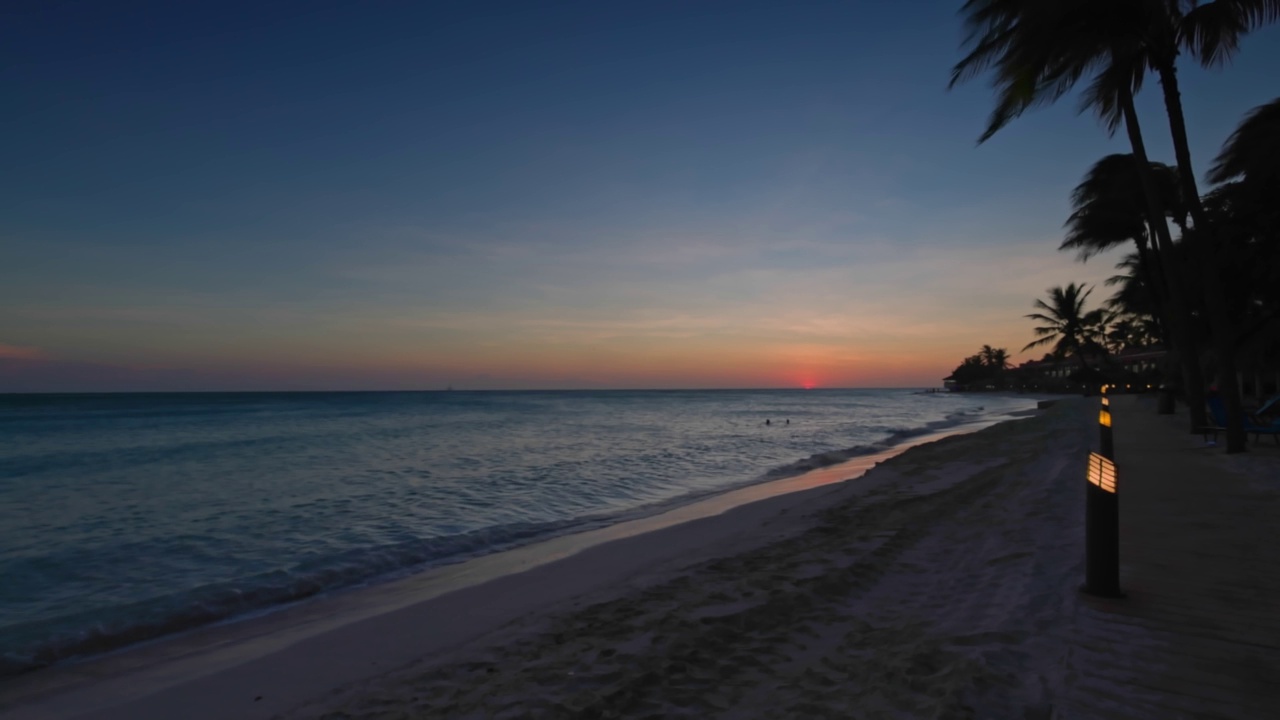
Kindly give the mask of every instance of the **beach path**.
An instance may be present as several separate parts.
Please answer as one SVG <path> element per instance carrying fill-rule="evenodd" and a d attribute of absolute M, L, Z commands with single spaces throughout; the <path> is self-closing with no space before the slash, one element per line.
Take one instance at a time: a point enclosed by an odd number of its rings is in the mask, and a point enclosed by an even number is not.
<path fill-rule="evenodd" d="M 1280 449 L 1265 440 L 1243 455 L 1229 456 L 1186 433 L 1184 416 L 1154 416 L 1152 401 L 1131 396 L 1114 398 L 1114 426 L 1121 509 L 1121 586 L 1127 597 L 1118 601 L 1084 598 L 1076 623 L 1079 634 L 1068 661 L 1069 694 L 1057 717 L 1246 718 L 1280 718 Z"/>

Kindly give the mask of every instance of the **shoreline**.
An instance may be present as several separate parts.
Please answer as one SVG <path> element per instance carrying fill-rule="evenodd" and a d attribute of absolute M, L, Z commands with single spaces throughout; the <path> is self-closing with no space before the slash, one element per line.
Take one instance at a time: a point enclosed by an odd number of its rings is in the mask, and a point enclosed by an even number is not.
<path fill-rule="evenodd" d="M 53 667 L 89 661 L 180 636 L 205 628 L 237 623 L 342 593 L 353 592 L 480 558 L 583 533 L 596 531 L 658 516 L 755 486 L 793 479 L 816 470 L 852 463 L 858 474 L 863 471 L 857 458 L 895 454 L 920 441 L 956 432 L 968 432 L 1008 418 L 1011 411 L 984 413 L 961 412 L 915 427 L 890 432 L 882 439 L 863 445 L 816 453 L 766 470 L 749 479 L 710 488 L 690 488 L 682 494 L 633 507 L 544 522 L 541 527 L 491 539 L 486 546 L 467 547 L 397 566 L 360 574 L 354 581 L 308 583 L 300 579 L 294 588 L 270 588 L 270 597 L 251 605 L 228 598 L 229 606 L 193 604 L 200 612 L 184 615 L 153 615 L 149 621 L 125 624 L 108 631 L 91 630 L 77 639 L 24 650 L 26 654 L 41 660 L 18 661 L 19 654 L 0 663 L 0 681 Z M 498 525 L 443 539 L 448 540 L 504 529 Z M 245 592 L 253 592 L 253 586 L 245 586 Z M 64 632 L 64 638 L 76 637 Z"/>
<path fill-rule="evenodd" d="M 745 537 L 779 515 L 828 502 L 830 494 L 861 495 L 883 487 L 885 481 L 845 483 L 889 459 L 899 457 L 916 447 L 974 433 L 1003 421 L 991 419 L 910 438 L 879 453 L 856 456 L 847 461 L 786 478 L 746 485 L 645 517 L 546 540 L 396 579 L 314 598 L 254 617 L 224 622 L 80 661 L 56 666 L 0 681 L 0 705 L 18 717 L 73 716 L 96 707 L 105 711 L 92 717 L 114 717 L 109 706 L 115 703 L 124 718 L 146 716 L 145 708 L 170 700 L 217 686 L 219 697 L 256 678 L 245 669 L 297 657 L 301 647 L 335 641 L 344 648 L 397 633 L 390 627 L 398 616 L 427 614 L 450 607 L 471 616 L 477 603 L 488 608 L 454 630 L 424 640 L 438 650 L 479 637 L 512 618 L 556 606 L 568 599 L 625 580 L 677 555 L 685 565 L 693 558 L 766 541 Z M 423 637 L 391 649 L 375 641 L 365 670 L 321 668 L 322 687 L 342 686 L 423 656 Z M 309 670 L 296 678 L 291 691 L 271 693 L 233 712 L 224 707 L 207 716 L 267 717 L 307 699 L 318 678 L 314 661 L 301 663 Z M 524 592 L 517 602 L 494 602 L 493 596 L 522 583 L 516 579 L 532 575 L 554 576 L 560 572 L 560 586 L 535 598 Z M 562 567 L 600 562 L 583 556 L 612 555 L 607 573 L 594 572 L 589 580 L 576 579 Z M 664 535 L 659 552 L 643 547 Z"/>

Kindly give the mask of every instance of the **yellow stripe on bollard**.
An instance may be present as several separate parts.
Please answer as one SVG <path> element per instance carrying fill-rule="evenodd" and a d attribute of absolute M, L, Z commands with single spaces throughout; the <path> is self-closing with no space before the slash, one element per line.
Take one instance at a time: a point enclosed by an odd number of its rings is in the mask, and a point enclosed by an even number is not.
<path fill-rule="evenodd" d="M 1116 472 L 1114 464 L 1106 458 L 1096 453 L 1091 452 L 1089 457 L 1087 475 L 1088 482 L 1110 493 L 1116 493 Z"/>
<path fill-rule="evenodd" d="M 1100 409 L 1099 418 L 1099 424 L 1104 427 L 1109 428 L 1111 427 L 1111 414 L 1106 408 Z"/>

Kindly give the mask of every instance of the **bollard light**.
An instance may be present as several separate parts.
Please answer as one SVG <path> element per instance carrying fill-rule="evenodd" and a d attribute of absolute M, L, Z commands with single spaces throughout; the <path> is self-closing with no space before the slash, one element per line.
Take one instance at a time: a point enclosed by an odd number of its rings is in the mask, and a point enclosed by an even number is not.
<path fill-rule="evenodd" d="M 1113 462 L 1095 453 L 1090 453 L 1089 464 L 1087 472 L 1087 479 L 1090 484 L 1112 494 L 1116 493 L 1117 489 L 1115 466 Z"/>
<path fill-rule="evenodd" d="M 1090 453 L 1086 473 L 1086 580 L 1082 592 L 1103 597 L 1123 597 L 1119 587 L 1118 534 L 1118 479 L 1115 465 L 1111 460 L 1097 453 Z"/>

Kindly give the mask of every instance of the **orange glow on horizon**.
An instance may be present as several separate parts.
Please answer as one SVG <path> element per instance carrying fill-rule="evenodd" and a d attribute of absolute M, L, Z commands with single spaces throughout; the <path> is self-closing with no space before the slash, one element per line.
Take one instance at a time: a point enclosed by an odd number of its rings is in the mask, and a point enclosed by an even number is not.
<path fill-rule="evenodd" d="M 811 390 L 820 386 L 819 375 L 820 374 L 811 369 L 807 369 L 791 374 L 791 382 L 785 383 L 785 385 L 798 386 L 802 389 L 807 390 Z"/>
<path fill-rule="evenodd" d="M 809 390 L 832 388 L 936 386 L 952 367 L 951 356 L 962 357 L 963 353 L 930 347 L 917 353 L 896 352 L 887 355 L 826 345 L 791 345 L 741 341 L 695 345 L 623 341 L 587 346 L 565 344 L 472 346 L 462 344 L 389 352 L 374 346 L 352 346 L 350 354 L 338 354 L 318 363 L 322 347 L 307 347 L 309 360 L 295 353 L 281 353 L 269 363 L 254 365 L 245 360 L 228 368 L 204 357 L 199 369 L 220 372 L 238 371 L 263 384 L 277 383 L 319 388 L 418 389 L 451 386 L 460 389 L 493 389 L 662 388 L 789 388 Z M 192 358 L 165 358 L 166 366 L 194 365 Z"/>

